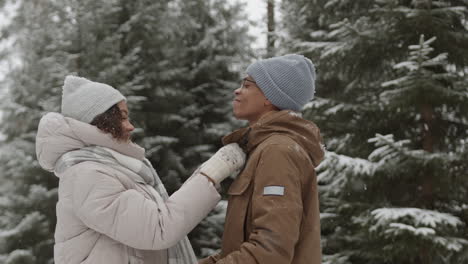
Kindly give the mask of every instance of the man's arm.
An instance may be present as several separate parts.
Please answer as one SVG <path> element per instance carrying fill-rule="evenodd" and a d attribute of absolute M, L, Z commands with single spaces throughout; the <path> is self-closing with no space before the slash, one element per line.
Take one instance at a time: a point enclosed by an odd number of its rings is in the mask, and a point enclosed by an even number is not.
<path fill-rule="evenodd" d="M 198 264 L 215 264 L 220 258 L 220 253 L 216 254 L 202 259 L 200 260 L 199 260 Z"/>
<path fill-rule="evenodd" d="M 303 211 L 300 175 L 301 171 L 298 165 L 298 153 L 284 145 L 273 144 L 265 148 L 261 154 L 259 164 L 255 172 L 254 187 L 252 202 L 252 231 L 247 241 L 243 243 L 239 249 L 212 263 L 221 264 L 255 264 L 259 263 L 278 264 L 290 264 L 294 256 L 294 251 L 299 235 Z"/>

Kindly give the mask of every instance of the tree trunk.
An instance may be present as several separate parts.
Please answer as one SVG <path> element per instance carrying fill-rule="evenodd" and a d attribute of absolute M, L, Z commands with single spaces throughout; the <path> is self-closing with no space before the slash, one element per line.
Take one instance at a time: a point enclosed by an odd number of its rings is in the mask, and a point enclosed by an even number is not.
<path fill-rule="evenodd" d="M 422 126 L 423 135 L 422 136 L 422 146 L 425 151 L 429 152 L 433 152 L 434 140 L 432 132 L 433 132 L 433 124 L 434 120 L 433 117 L 434 113 L 431 105 L 427 104 L 423 104 L 421 107 L 421 115 L 423 123 Z"/>
<path fill-rule="evenodd" d="M 268 30 L 267 37 L 267 57 L 271 57 L 275 55 L 275 20 L 274 11 L 275 5 L 274 0 L 267 0 L 267 32 Z"/>
<path fill-rule="evenodd" d="M 433 124 L 434 120 L 433 118 L 434 114 L 432 106 L 429 104 L 423 104 L 420 109 L 421 113 L 422 121 L 422 144 L 423 150 L 427 151 L 432 153 L 434 149 L 434 145 Z M 423 202 L 428 209 L 433 208 L 434 200 L 434 186 L 432 178 L 434 176 L 430 173 L 427 174 L 422 185 L 422 189 L 421 191 Z"/>
<path fill-rule="evenodd" d="M 423 150 L 427 151 L 432 153 L 434 149 L 434 139 L 433 130 L 434 114 L 432 106 L 426 103 L 421 105 L 420 109 L 422 120 L 422 146 Z M 423 181 L 421 192 L 423 205 L 427 208 L 431 210 L 434 206 L 434 191 L 433 174 L 427 170 L 425 177 Z M 426 248 L 420 250 L 419 254 L 419 258 L 422 264 L 432 264 L 432 259 L 430 250 Z"/>

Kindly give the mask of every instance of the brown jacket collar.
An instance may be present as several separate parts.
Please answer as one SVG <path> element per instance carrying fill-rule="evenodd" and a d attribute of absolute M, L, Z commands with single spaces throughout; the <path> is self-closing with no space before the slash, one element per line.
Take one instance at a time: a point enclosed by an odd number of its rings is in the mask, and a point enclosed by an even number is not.
<path fill-rule="evenodd" d="M 313 122 L 303 119 L 298 113 L 288 110 L 282 110 L 269 113 L 265 115 L 256 123 L 248 127 L 239 129 L 224 137 L 222 142 L 225 144 L 236 142 L 248 153 L 252 151 L 262 142 L 271 136 L 280 134 L 291 138 L 305 149 L 316 167 L 322 161 L 324 154 L 322 146 L 322 139 L 318 128 Z"/>

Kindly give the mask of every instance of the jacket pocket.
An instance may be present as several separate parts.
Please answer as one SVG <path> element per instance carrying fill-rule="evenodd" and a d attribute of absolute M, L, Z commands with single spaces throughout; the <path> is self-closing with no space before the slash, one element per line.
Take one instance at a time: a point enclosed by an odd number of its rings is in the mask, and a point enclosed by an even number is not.
<path fill-rule="evenodd" d="M 245 172 L 240 174 L 234 182 L 233 182 L 228 190 L 228 194 L 231 195 L 237 196 L 238 195 L 242 195 L 247 189 L 249 187 L 252 180 L 253 176 L 250 172 Z"/>
<path fill-rule="evenodd" d="M 246 234 L 246 221 L 248 213 L 248 208 L 251 198 L 253 177 L 247 173 L 243 173 L 232 183 L 228 191 L 229 196 L 229 200 L 223 237 L 222 256 L 223 257 L 233 251 L 238 250 L 241 244 L 246 241 L 248 234 Z"/>

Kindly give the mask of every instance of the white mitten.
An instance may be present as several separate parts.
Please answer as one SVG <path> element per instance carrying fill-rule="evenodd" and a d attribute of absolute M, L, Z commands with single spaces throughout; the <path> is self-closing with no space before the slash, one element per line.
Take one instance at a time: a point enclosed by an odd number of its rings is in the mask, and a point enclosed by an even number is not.
<path fill-rule="evenodd" d="M 215 185 L 218 184 L 234 172 L 242 168 L 245 162 L 245 154 L 242 150 L 237 143 L 231 143 L 221 148 L 207 161 L 200 167 L 200 172 L 204 174 L 210 178 L 215 182 Z"/>

